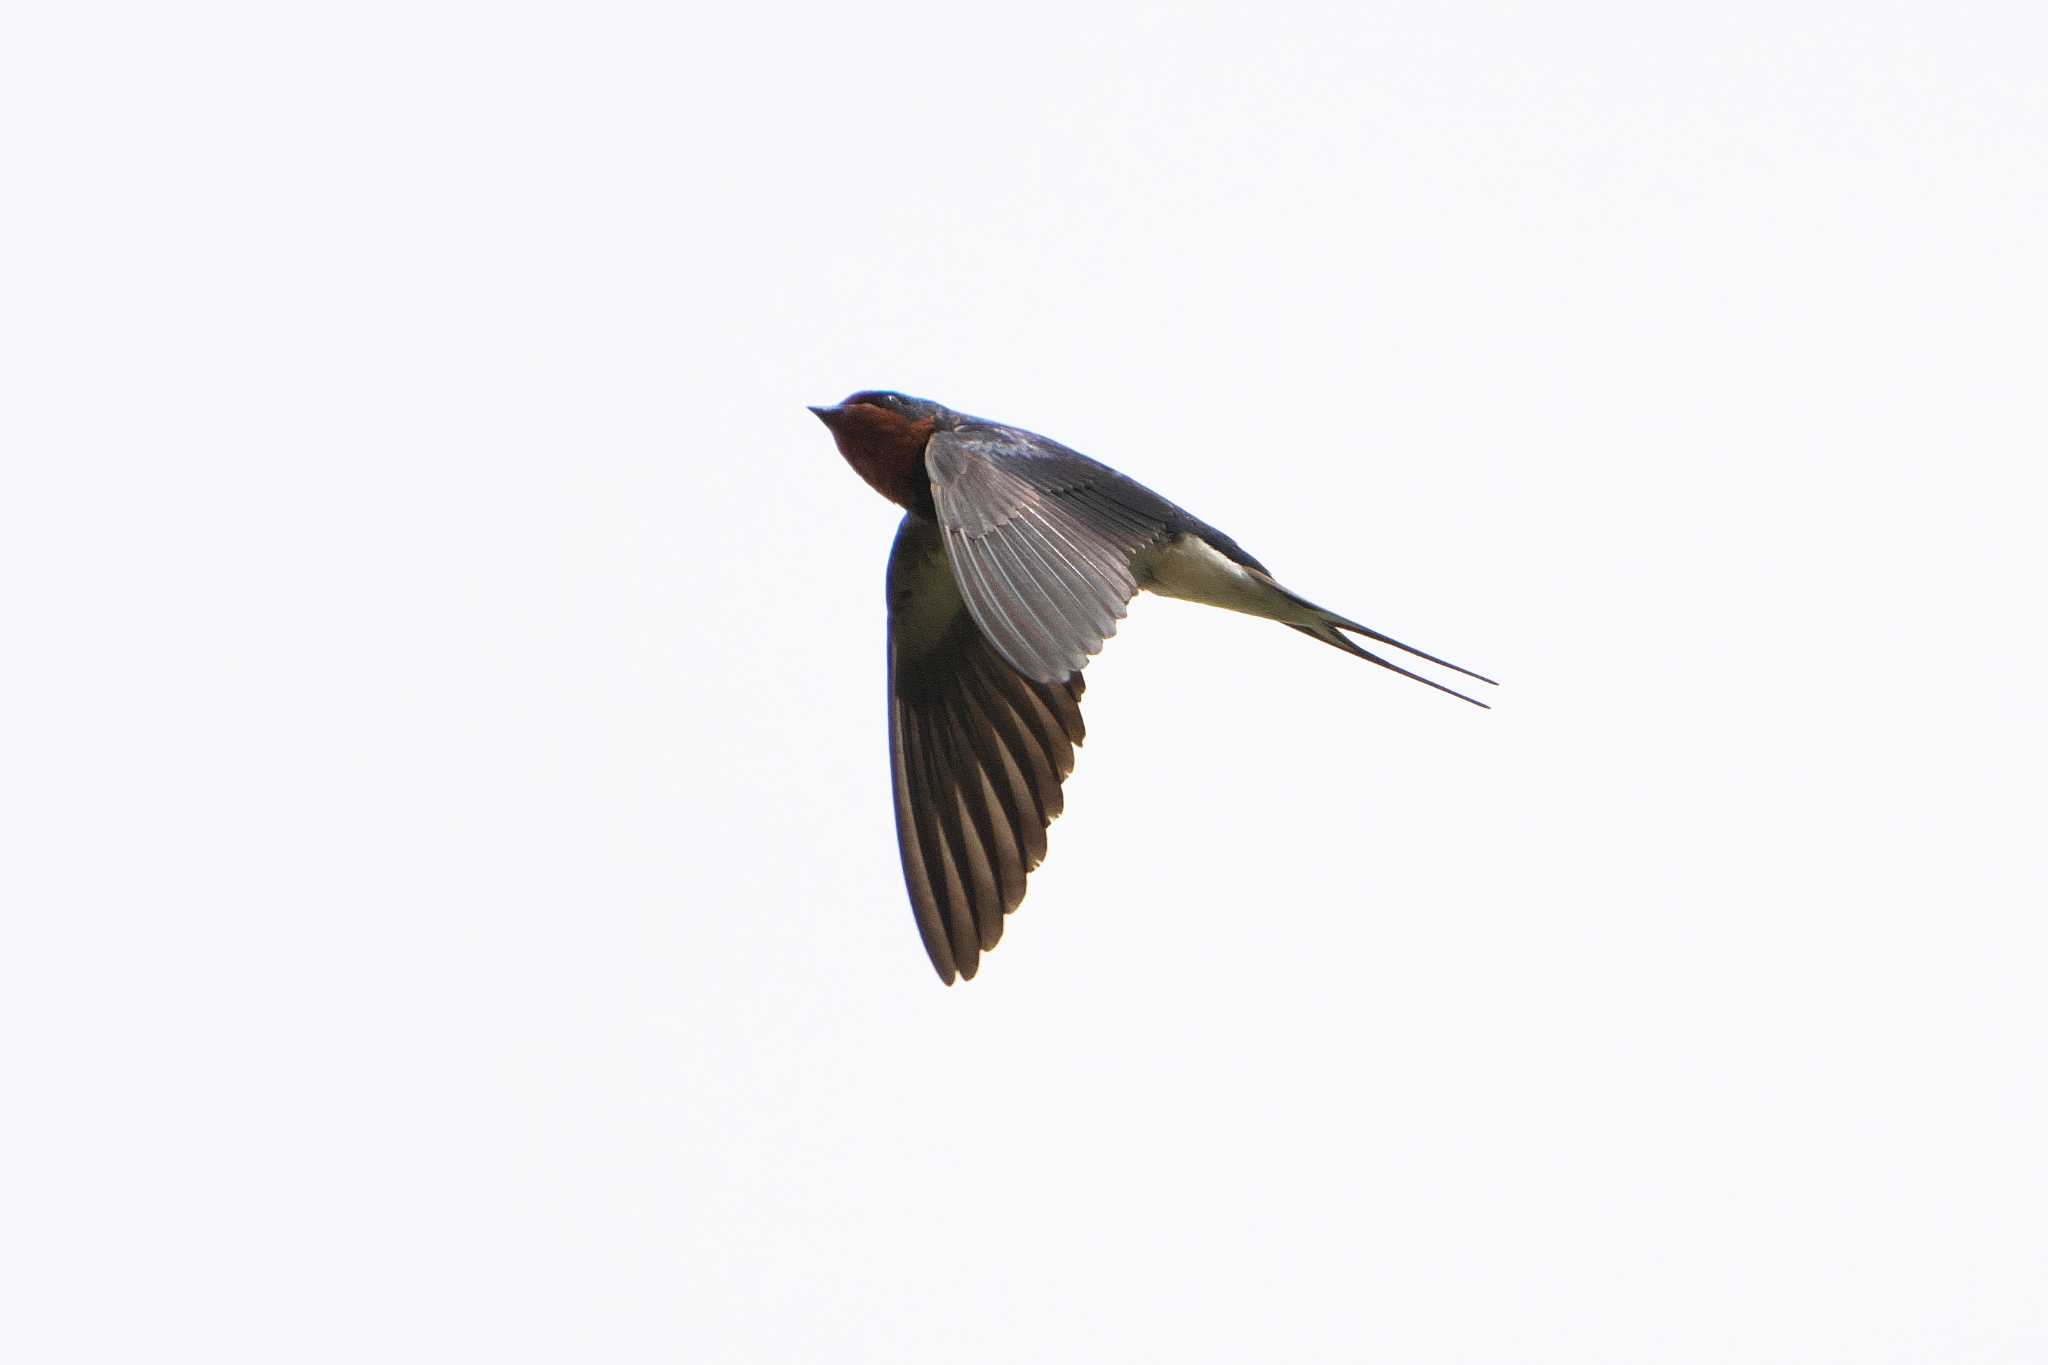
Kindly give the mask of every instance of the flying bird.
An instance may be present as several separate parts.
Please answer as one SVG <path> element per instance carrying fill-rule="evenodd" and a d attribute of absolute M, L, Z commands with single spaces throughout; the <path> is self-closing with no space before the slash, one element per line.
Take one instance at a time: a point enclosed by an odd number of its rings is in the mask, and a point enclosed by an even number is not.
<path fill-rule="evenodd" d="M 973 976 L 1025 893 L 1026 876 L 1046 855 L 1046 829 L 1063 808 L 1062 787 L 1083 737 L 1081 672 L 1142 590 L 1272 619 L 1330 645 L 1480 706 L 1485 704 L 1357 645 L 1354 634 L 1490 684 L 1490 680 L 1315 605 L 1285 588 L 1235 541 L 1119 472 L 1044 436 L 894 392 L 869 390 L 812 410 L 829 429 L 846 461 L 878 492 L 905 509 L 887 568 L 891 769 L 897 832 L 906 886 L 925 948 L 943 983 Z"/>

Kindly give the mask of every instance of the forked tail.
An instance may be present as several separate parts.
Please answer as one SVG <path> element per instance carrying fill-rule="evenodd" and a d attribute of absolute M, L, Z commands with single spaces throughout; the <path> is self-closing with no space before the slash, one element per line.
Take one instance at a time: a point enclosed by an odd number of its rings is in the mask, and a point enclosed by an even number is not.
<path fill-rule="evenodd" d="M 1292 627 L 1313 638 L 1409 678 L 1485 709 L 1491 709 L 1489 704 L 1401 666 L 1359 645 L 1341 632 L 1353 632 L 1489 685 L 1498 685 L 1493 679 L 1415 648 L 1371 628 L 1328 611 L 1291 593 L 1285 595 L 1315 614 L 1316 620 L 1307 624 L 1290 622 Z"/>

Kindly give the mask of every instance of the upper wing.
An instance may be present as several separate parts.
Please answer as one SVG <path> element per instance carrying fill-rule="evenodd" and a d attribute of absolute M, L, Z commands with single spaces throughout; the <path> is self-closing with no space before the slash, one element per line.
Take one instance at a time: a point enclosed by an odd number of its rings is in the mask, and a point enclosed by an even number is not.
<path fill-rule="evenodd" d="M 1004 915 L 1023 899 L 1026 875 L 1045 855 L 1047 826 L 1063 809 L 1062 780 L 1073 771 L 1074 747 L 1085 735 L 1078 703 L 1084 686 L 1078 672 L 1047 683 L 1021 676 L 991 647 L 963 602 L 941 528 L 912 514 L 900 525 L 888 569 L 891 761 L 896 823 L 906 884 L 925 947 L 942 980 L 975 976 L 979 954 L 1000 940 Z"/>
<path fill-rule="evenodd" d="M 1172 504 L 1095 461 L 1031 433 L 989 425 L 937 433 L 925 450 L 938 517 L 964 602 L 990 644 L 1021 673 L 1040 682 L 1061 682 L 1081 669 L 1114 630 L 1139 586 L 1129 565 L 1133 552 L 1164 537 L 1186 518 Z"/>

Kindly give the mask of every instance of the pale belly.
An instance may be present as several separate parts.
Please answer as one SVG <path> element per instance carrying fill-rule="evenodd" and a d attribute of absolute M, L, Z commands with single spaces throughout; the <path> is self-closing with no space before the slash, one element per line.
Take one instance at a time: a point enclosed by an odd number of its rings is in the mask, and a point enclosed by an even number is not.
<path fill-rule="evenodd" d="M 1196 536 L 1185 534 L 1139 553 L 1132 566 L 1141 587 L 1157 594 L 1290 623 L 1312 623 L 1320 619 L 1315 610 L 1285 594 L 1266 576 L 1232 562 Z"/>

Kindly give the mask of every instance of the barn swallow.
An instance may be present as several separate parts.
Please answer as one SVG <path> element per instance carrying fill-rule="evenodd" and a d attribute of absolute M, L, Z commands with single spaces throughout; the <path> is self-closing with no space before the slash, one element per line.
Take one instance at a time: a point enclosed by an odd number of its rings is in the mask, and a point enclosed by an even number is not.
<path fill-rule="evenodd" d="M 1355 644 L 1346 631 L 1490 684 L 1491 680 L 1317 606 L 1283 587 L 1235 541 L 1119 472 L 1045 437 L 890 391 L 860 391 L 834 406 L 812 407 L 853 469 L 880 494 L 905 508 L 887 567 L 891 769 L 898 840 L 908 894 L 926 950 L 943 983 L 971 977 L 1025 894 L 1025 877 L 1046 855 L 1046 828 L 1063 810 L 1062 786 L 1083 736 L 1081 671 L 1110 635 L 1140 589 L 1262 617 L 1474 704 L 1486 705 Z"/>

